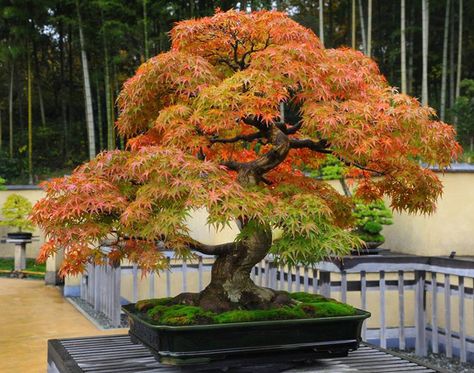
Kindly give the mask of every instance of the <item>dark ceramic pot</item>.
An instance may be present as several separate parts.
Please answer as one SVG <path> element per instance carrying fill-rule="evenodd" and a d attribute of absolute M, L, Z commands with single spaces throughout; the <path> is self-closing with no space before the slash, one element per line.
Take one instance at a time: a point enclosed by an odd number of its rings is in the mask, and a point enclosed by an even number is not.
<path fill-rule="evenodd" d="M 151 324 L 139 317 L 132 304 L 121 307 L 128 316 L 130 324 L 129 334 L 133 343 L 142 343 L 162 362 L 176 365 L 202 363 L 233 356 L 273 352 L 279 353 L 291 351 L 311 351 L 316 353 L 320 356 L 346 356 L 348 351 L 357 349 L 361 340 L 360 334 L 363 321 L 370 316 L 369 312 L 357 310 L 357 315 L 312 319 L 283 320 L 237 323 L 184 326 L 163 326 Z"/>
<path fill-rule="evenodd" d="M 366 249 L 371 250 L 375 249 L 383 244 L 383 242 L 380 242 L 370 241 L 368 242 L 364 242 L 365 244 Z"/>
<path fill-rule="evenodd" d="M 23 240 L 31 240 L 32 236 L 32 233 L 30 232 L 10 232 L 12 233 L 7 233 L 7 237 L 8 239 Z"/>

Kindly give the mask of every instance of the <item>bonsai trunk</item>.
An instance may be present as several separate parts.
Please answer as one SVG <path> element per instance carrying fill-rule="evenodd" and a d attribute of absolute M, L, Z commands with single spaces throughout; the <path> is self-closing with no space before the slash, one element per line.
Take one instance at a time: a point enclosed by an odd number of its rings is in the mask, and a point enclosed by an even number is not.
<path fill-rule="evenodd" d="M 291 299 L 283 293 L 274 291 L 274 290 L 257 286 L 250 278 L 250 273 L 253 267 L 265 257 L 271 246 L 272 241 L 271 230 L 260 226 L 247 237 L 235 245 L 229 252 L 223 253 L 218 255 L 212 267 L 212 275 L 210 284 L 199 294 L 196 303 L 204 309 L 211 310 L 215 312 L 221 312 L 233 309 L 264 309 L 285 304 L 291 303 Z"/>
<path fill-rule="evenodd" d="M 284 292 L 278 292 L 271 289 L 259 287 L 250 279 L 250 272 L 254 266 L 264 258 L 270 249 L 272 242 L 272 233 L 270 227 L 254 220 L 241 221 L 246 236 L 236 243 L 218 251 L 208 251 L 217 256 L 212 269 L 211 283 L 199 294 L 183 294 L 177 297 L 176 301 L 181 303 L 196 304 L 205 309 L 217 312 L 221 312 L 233 309 L 265 309 L 293 303 L 290 297 Z M 242 163 L 231 161 L 222 164 L 227 167 L 238 172 L 237 180 L 243 187 L 257 185 L 265 181 L 264 174 L 276 167 L 285 159 L 290 149 L 290 141 L 287 135 L 275 125 L 264 131 L 269 141 L 273 145 L 272 149 L 252 162 Z M 260 131 L 265 125 L 259 122 L 255 117 L 250 116 L 247 123 L 256 126 Z"/>

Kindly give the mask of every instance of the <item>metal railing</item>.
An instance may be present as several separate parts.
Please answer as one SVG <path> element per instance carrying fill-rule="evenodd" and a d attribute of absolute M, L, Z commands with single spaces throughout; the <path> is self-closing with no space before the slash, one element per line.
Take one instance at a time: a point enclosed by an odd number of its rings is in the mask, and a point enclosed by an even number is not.
<path fill-rule="evenodd" d="M 297 266 L 291 268 L 276 265 L 270 256 L 256 266 L 251 273 L 252 279 L 259 285 L 281 290 L 319 293 L 328 297 L 335 297 L 345 303 L 350 296 L 350 303 L 373 312 L 373 320 L 363 325 L 362 338 L 383 347 L 396 347 L 402 350 L 414 347 L 417 355 L 424 356 L 430 348 L 434 353 L 443 352 L 449 357 L 458 356 L 461 361 L 474 361 L 474 262 L 433 257 L 393 256 L 361 256 L 345 258 L 341 261 L 322 262 L 312 268 Z M 172 253 L 168 253 L 171 269 L 161 275 L 153 274 L 143 279 L 137 266 L 123 266 L 114 268 L 109 266 L 89 266 L 81 284 L 81 297 L 109 317 L 117 327 L 120 321 L 120 296 L 133 303 L 141 299 L 176 295 L 181 292 L 202 290 L 209 281 L 212 261 L 209 256 L 199 256 L 193 262 L 181 262 L 173 260 Z M 130 281 L 130 289 L 125 289 Z M 473 304 L 469 309 L 466 304 Z"/>

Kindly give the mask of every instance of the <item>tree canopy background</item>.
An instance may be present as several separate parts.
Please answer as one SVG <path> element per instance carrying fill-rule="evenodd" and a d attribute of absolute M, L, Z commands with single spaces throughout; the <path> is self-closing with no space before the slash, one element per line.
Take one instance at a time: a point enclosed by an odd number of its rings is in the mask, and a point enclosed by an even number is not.
<path fill-rule="evenodd" d="M 151 0 L 0 0 L 0 176 L 6 178 L 8 183 L 25 183 L 28 178 L 28 60 L 30 65 L 31 90 L 33 182 L 58 174 L 67 173 L 89 157 L 79 30 L 79 13 L 84 39 L 84 50 L 88 61 L 96 152 L 106 149 L 123 148 L 124 141 L 112 128 L 118 112 L 115 102 L 122 85 L 146 59 L 169 49 L 170 45 L 169 32 L 176 21 L 213 14 L 216 8 L 246 11 L 262 9 L 277 9 L 285 11 L 295 20 L 319 34 L 319 2 L 302 0 L 258 1 L 223 1 L 201 0 L 179 1 Z M 372 12 L 372 56 L 391 85 L 400 88 L 400 1 L 374 1 Z M 446 0 L 431 0 L 429 13 L 428 83 L 429 105 L 438 110 L 440 106 L 443 47 L 443 33 L 445 28 Z M 421 97 L 422 51 L 422 1 L 406 1 L 407 93 L 416 97 Z M 456 98 L 456 76 L 458 48 L 459 0 L 451 0 L 448 20 L 447 83 L 445 88 L 448 108 L 446 122 L 461 121 L 464 146 L 471 143 L 469 124 L 472 120 L 466 119 L 464 114 L 454 110 Z M 352 0 L 325 0 L 323 22 L 325 48 L 352 46 Z M 462 79 L 474 79 L 474 41 L 473 32 L 474 8 L 465 2 L 463 9 L 462 56 Z M 367 0 L 356 1 L 356 49 L 363 50 L 363 37 L 367 32 Z M 464 84 L 459 91 L 464 94 Z"/>

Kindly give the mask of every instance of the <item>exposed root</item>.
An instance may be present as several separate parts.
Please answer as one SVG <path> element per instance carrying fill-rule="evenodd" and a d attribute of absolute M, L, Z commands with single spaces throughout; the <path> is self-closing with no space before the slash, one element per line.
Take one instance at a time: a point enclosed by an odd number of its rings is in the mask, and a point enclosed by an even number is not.
<path fill-rule="evenodd" d="M 219 313 L 237 309 L 242 309 L 249 310 L 277 308 L 295 304 L 295 302 L 285 291 L 279 291 L 254 285 L 253 289 L 249 289 L 240 293 L 239 300 L 234 302 L 227 296 L 227 292 L 219 291 L 211 286 L 200 293 L 182 293 L 172 299 L 172 304 L 180 304 L 198 306 L 206 310 Z"/>

